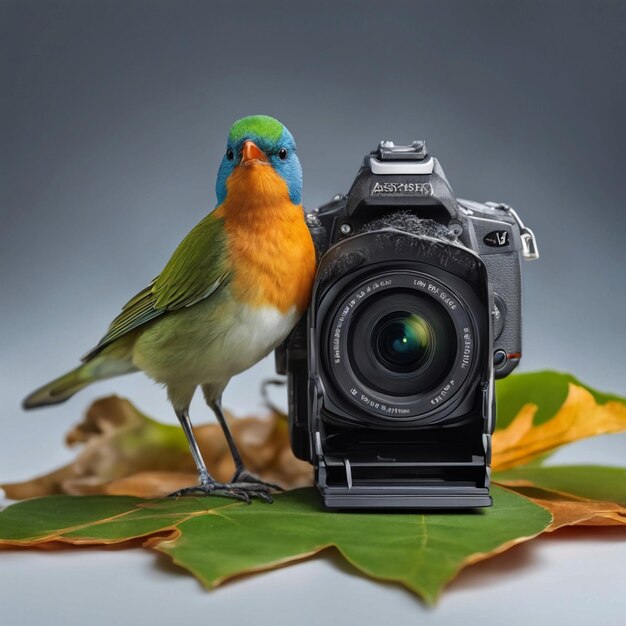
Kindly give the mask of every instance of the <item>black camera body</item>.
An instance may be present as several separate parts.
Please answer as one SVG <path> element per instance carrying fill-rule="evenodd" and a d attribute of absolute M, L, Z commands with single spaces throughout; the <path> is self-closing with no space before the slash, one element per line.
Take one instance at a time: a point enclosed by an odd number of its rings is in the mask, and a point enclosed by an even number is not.
<path fill-rule="evenodd" d="M 335 199 L 306 216 L 318 251 L 319 263 L 309 311 L 277 353 L 277 371 L 288 374 L 290 433 L 295 455 L 314 464 L 316 483 L 328 508 L 467 508 L 489 506 L 491 435 L 495 425 L 494 378 L 506 376 L 516 367 L 521 356 L 521 258 L 538 258 L 534 236 L 508 205 L 457 200 L 437 160 L 428 155 L 424 142 L 416 141 L 406 147 L 382 141 L 377 150 L 367 155 L 348 194 Z"/>

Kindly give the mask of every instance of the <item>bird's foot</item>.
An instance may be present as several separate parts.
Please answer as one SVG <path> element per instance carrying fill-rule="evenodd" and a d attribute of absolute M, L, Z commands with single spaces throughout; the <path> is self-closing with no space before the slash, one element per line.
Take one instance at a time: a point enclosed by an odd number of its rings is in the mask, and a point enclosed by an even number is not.
<path fill-rule="evenodd" d="M 275 491 L 285 491 L 280 485 L 264 481 L 258 476 L 248 471 L 245 467 L 237 469 L 231 480 L 231 483 L 248 483 L 259 486 L 268 491 L 274 490 Z"/>
<path fill-rule="evenodd" d="M 257 498 L 269 503 L 274 502 L 269 493 L 270 489 L 268 486 L 250 482 L 233 482 L 229 483 L 209 482 L 202 482 L 201 484 L 180 489 L 168 495 L 168 497 L 177 498 L 183 496 L 196 496 L 200 495 L 209 496 L 213 495 L 218 496 L 229 497 L 243 502 L 250 503 L 252 498 Z"/>

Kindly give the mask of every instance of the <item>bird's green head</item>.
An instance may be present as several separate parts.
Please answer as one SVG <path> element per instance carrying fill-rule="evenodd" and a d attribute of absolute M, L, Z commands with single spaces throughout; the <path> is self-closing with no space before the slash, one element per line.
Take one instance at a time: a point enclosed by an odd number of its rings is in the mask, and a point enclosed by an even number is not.
<path fill-rule="evenodd" d="M 216 184 L 218 205 L 225 200 L 228 192 L 227 181 L 237 168 L 254 168 L 269 165 L 286 183 L 291 201 L 295 204 L 301 204 L 302 182 L 302 169 L 296 153 L 295 141 L 288 129 L 279 121 L 267 115 L 255 115 L 240 119 L 233 124 L 228 135 L 226 150 L 219 168 Z"/>

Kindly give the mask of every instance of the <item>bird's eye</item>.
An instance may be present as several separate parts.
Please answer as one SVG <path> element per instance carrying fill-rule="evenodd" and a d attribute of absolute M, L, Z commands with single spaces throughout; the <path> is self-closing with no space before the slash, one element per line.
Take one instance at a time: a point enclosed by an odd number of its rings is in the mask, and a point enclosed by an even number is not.
<path fill-rule="evenodd" d="M 286 149 L 285 148 L 281 148 L 278 153 L 279 158 L 282 160 L 286 160 L 288 154 Z"/>
<path fill-rule="evenodd" d="M 228 148 L 226 152 L 226 156 L 229 161 L 232 161 L 234 158 L 234 153 L 232 149 L 230 148 Z"/>

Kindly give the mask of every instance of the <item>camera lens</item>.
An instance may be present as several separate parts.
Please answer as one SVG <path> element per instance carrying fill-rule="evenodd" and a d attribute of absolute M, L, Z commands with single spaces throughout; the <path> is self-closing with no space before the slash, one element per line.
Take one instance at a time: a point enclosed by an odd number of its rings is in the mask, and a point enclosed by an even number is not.
<path fill-rule="evenodd" d="M 357 378 L 368 388 L 390 396 L 411 396 L 424 393 L 438 385 L 449 369 L 457 351 L 457 336 L 451 317 L 440 304 L 428 295 L 414 290 L 399 289 L 386 291 L 383 297 L 372 297 L 355 311 L 347 343 L 350 364 Z"/>
<path fill-rule="evenodd" d="M 405 311 L 400 311 L 386 316 L 376 324 L 373 330 L 372 339 L 375 353 L 380 362 L 390 370 L 396 372 L 408 372 L 418 369 L 428 358 L 432 351 L 433 345 L 433 331 L 431 325 L 419 315 Z"/>
<path fill-rule="evenodd" d="M 475 334 L 477 327 L 474 312 L 484 315 L 484 309 L 466 283 L 442 270 L 434 277 L 435 269 L 427 266 L 428 273 L 399 269 L 382 273 L 371 274 L 359 283 L 353 282 L 349 289 L 337 289 L 341 297 L 327 300 L 331 307 L 322 328 L 325 345 L 320 348 L 325 360 L 324 369 L 330 376 L 324 380 L 328 388 L 337 391 L 349 404 L 363 409 L 368 414 L 394 421 L 430 418 L 461 393 L 476 367 L 479 344 Z"/>

